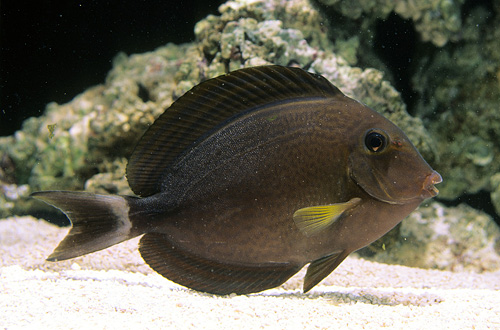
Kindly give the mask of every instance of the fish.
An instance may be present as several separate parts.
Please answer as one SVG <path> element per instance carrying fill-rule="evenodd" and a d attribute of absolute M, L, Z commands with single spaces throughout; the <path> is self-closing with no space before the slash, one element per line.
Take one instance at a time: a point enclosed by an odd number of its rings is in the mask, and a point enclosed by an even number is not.
<path fill-rule="evenodd" d="M 271 65 L 240 69 L 200 83 L 175 101 L 147 130 L 137 144 L 127 164 L 126 174 L 129 185 L 135 196 L 110 195 L 73 191 L 35 191 L 31 196 L 58 208 L 71 220 L 72 228 L 47 259 L 54 262 L 73 258 L 100 250 L 141 235 L 139 251 L 145 262 L 155 271 L 173 282 L 194 290 L 219 295 L 256 293 L 279 286 L 309 263 L 302 288 L 305 294 L 327 276 L 351 253 L 377 240 L 400 222 L 424 200 L 438 195 L 435 185 L 442 181 L 441 176 L 428 165 L 407 137 L 397 126 L 369 107 L 345 95 L 324 77 L 298 68 Z"/>

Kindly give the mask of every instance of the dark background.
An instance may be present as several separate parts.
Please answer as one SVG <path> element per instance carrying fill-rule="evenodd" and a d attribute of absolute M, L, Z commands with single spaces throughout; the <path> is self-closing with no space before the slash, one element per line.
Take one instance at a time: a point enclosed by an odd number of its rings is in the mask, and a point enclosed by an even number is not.
<path fill-rule="evenodd" d="M 69 0 L 47 1 L 0 1 L 0 136 L 10 135 L 20 128 L 24 119 L 42 114 L 48 102 L 66 103 L 89 87 L 104 82 L 106 74 L 111 68 L 111 61 L 118 52 L 122 51 L 128 54 L 150 51 L 169 42 L 180 44 L 194 40 L 193 30 L 195 23 L 209 14 L 217 14 L 217 8 L 225 0 L 131 1 L 79 1 Z"/>

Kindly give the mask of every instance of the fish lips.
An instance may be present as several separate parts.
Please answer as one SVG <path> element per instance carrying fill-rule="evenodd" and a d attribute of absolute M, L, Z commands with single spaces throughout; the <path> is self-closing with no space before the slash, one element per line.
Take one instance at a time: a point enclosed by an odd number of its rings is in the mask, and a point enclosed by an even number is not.
<path fill-rule="evenodd" d="M 438 195 L 439 191 L 434 185 L 442 182 L 443 181 L 441 175 L 436 171 L 434 171 L 426 177 L 423 183 L 422 187 L 422 191 L 421 195 L 422 199 L 425 199 L 434 197 Z"/>

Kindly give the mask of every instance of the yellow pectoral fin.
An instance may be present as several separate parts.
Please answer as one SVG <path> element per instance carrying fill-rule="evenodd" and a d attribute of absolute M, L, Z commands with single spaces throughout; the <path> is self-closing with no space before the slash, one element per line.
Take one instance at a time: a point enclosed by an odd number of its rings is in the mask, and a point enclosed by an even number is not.
<path fill-rule="evenodd" d="M 293 220 L 302 233 L 304 233 L 308 238 L 320 232 L 331 225 L 347 210 L 359 204 L 361 200 L 360 198 L 353 198 L 347 202 L 343 203 L 302 208 L 296 211 L 293 216 Z"/>

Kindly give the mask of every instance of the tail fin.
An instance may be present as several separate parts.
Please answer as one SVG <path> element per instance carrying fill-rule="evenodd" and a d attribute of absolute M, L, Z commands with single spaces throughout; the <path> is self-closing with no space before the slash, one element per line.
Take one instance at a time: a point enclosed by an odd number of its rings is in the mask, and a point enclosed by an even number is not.
<path fill-rule="evenodd" d="M 67 235 L 47 259 L 49 261 L 57 261 L 69 259 L 104 249 L 121 242 L 137 236 L 142 233 L 133 232 L 131 222 L 129 218 L 129 202 L 134 197 L 128 197 L 109 195 L 101 195 L 84 192 L 56 191 L 44 191 L 31 194 L 32 197 L 39 199 L 58 208 L 68 216 L 73 226 Z"/>

